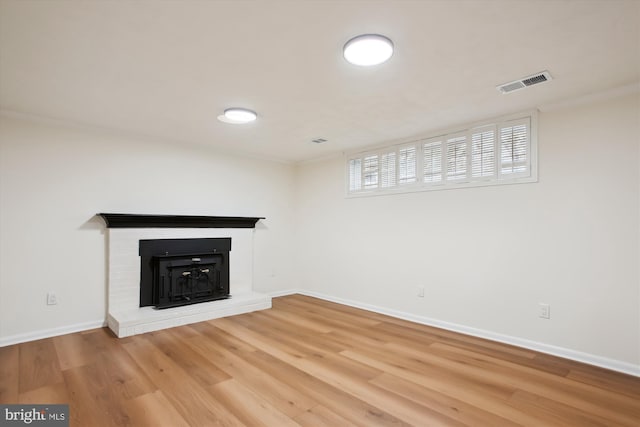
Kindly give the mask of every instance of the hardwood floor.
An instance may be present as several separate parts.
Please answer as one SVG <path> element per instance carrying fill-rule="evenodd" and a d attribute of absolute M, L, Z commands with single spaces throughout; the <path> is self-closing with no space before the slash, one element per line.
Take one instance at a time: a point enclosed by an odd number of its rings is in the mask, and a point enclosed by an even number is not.
<path fill-rule="evenodd" d="M 294 295 L 274 299 L 272 309 L 117 340 L 106 328 L 0 348 L 0 403 L 69 403 L 71 426 L 308 426 L 321 427 L 394 425 L 435 426 L 640 426 L 640 379 L 531 351 L 421 325 L 304 296 Z"/>

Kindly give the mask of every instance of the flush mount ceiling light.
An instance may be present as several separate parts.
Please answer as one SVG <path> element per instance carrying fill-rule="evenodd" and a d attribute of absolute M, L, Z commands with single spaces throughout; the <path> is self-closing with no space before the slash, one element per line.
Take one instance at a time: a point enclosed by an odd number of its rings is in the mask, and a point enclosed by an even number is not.
<path fill-rule="evenodd" d="M 349 62 L 355 65 L 364 66 L 371 66 L 380 64 L 388 60 L 393 55 L 393 44 L 391 40 L 384 36 L 376 34 L 364 34 L 350 39 L 344 46 L 343 50 L 344 58 Z"/>
<path fill-rule="evenodd" d="M 224 114 L 217 117 L 220 121 L 227 123 L 236 124 L 243 124 L 251 122 L 257 120 L 257 114 L 253 111 L 248 109 L 240 108 L 229 108 L 224 110 Z"/>

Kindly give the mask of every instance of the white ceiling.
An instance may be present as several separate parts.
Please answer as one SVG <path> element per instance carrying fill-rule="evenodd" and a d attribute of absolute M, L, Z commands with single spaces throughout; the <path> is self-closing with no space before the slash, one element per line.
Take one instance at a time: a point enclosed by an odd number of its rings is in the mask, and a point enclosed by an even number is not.
<path fill-rule="evenodd" d="M 267 1 L 58 1 L 0 0 L 0 109 L 160 138 L 180 144 L 198 144 L 284 161 L 308 160 L 374 144 L 404 140 L 442 129 L 640 82 L 640 1 L 592 1 Z M 397 51 L 388 63 L 372 68 L 360 68 L 345 62 L 340 52 L 346 40 L 361 33 L 381 33 L 393 39 Z M 502 96 L 494 86 L 548 69 L 554 81 Z M 231 105 L 257 110 L 260 120 L 245 126 L 225 124 L 215 118 Z M 329 140 L 320 146 L 309 141 L 318 136 Z"/>

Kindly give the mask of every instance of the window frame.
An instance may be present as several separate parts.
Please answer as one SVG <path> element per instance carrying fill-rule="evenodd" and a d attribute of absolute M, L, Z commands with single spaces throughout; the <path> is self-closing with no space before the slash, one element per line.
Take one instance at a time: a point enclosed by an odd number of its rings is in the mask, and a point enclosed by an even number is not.
<path fill-rule="evenodd" d="M 486 120 L 465 126 L 460 126 L 409 140 L 381 145 L 367 149 L 343 153 L 346 166 L 345 182 L 345 197 L 350 198 L 429 191 L 435 191 L 459 188 L 466 188 L 538 182 L 538 139 L 537 135 L 538 119 L 537 110 L 503 116 L 492 120 Z M 526 161 L 527 172 L 521 173 L 503 174 L 501 130 L 511 126 L 517 126 L 523 123 L 528 125 L 526 146 L 528 150 Z M 493 174 L 489 176 L 481 176 L 473 177 L 473 135 L 482 132 L 485 127 L 494 129 L 493 142 Z M 448 160 L 447 156 L 448 146 L 447 141 L 458 136 L 466 136 L 466 174 L 464 178 L 452 180 L 447 179 Z M 440 141 L 440 181 L 425 182 L 424 145 Z M 400 150 L 415 146 L 415 168 L 416 176 L 413 182 L 402 183 L 400 179 Z M 364 189 L 364 158 L 374 155 L 378 156 L 378 188 Z M 394 186 L 382 188 L 382 156 L 395 151 L 395 175 Z M 360 189 L 351 191 L 350 187 L 351 161 L 361 159 L 360 173 L 361 181 Z"/>

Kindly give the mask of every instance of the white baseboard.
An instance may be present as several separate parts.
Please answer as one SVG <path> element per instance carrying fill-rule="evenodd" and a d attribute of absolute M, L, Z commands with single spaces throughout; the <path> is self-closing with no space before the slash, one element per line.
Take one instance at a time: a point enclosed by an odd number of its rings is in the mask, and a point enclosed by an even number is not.
<path fill-rule="evenodd" d="M 516 346 L 588 364 L 635 376 L 640 378 L 640 365 L 636 365 L 626 362 L 539 342 L 466 326 L 404 312 L 332 296 L 316 292 L 299 289 L 293 289 L 285 291 L 280 291 L 269 294 L 273 297 L 289 295 L 296 293 L 378 313 L 401 319 L 460 333 Z"/>
<path fill-rule="evenodd" d="M 86 322 L 60 327 L 31 332 L 22 334 L 18 334 L 0 338 L 0 347 L 12 345 L 42 339 L 93 329 L 107 326 L 106 320 L 95 320 L 97 321 Z"/>

